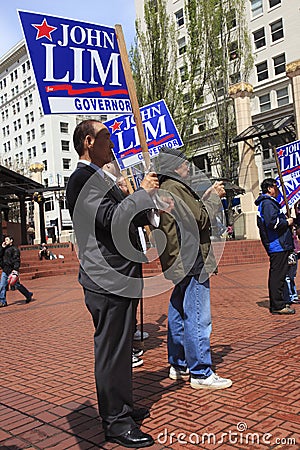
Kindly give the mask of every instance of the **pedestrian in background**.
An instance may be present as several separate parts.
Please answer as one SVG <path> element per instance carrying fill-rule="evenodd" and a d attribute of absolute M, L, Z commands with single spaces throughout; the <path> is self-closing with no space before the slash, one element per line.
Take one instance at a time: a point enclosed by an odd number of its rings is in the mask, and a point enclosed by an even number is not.
<path fill-rule="evenodd" d="M 289 269 L 288 261 L 289 255 L 293 252 L 294 248 L 292 232 L 292 227 L 294 222 L 294 218 L 287 218 L 285 214 L 281 211 L 279 202 L 276 200 L 279 194 L 279 191 L 276 180 L 272 178 L 265 178 L 261 184 L 261 188 L 262 194 L 256 199 L 255 204 L 258 208 L 257 225 L 259 229 L 261 240 L 268 255 L 270 262 L 268 286 L 270 303 L 269 308 L 271 314 L 275 314 L 290 315 L 295 313 L 295 310 L 289 306 L 289 299 L 285 279 Z"/>
<path fill-rule="evenodd" d="M 32 292 L 29 292 L 25 286 L 21 284 L 18 278 L 19 270 L 21 262 L 20 259 L 20 252 L 18 248 L 14 244 L 14 239 L 10 236 L 6 236 L 3 241 L 0 250 L 0 266 L 2 270 L 0 285 L 0 307 L 4 307 L 7 306 L 6 294 L 7 288 L 9 284 L 9 278 L 12 273 L 15 276 L 17 281 L 14 283 L 13 288 L 19 290 L 24 296 L 26 300 L 26 303 L 28 303 L 32 300 L 33 294 Z"/>

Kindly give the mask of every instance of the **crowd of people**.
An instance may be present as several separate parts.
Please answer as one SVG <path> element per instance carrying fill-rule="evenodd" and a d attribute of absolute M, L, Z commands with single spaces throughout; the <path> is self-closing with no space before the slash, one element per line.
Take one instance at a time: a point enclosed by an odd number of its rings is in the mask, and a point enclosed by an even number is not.
<path fill-rule="evenodd" d="M 73 136 L 73 143 L 79 158 L 77 167 L 69 179 L 66 191 L 67 202 L 77 240 L 80 264 L 78 280 L 82 287 L 86 306 L 92 317 L 94 329 L 95 376 L 99 413 L 101 417 L 106 440 L 130 448 L 148 447 L 154 443 L 152 436 L 141 431 L 138 423 L 151 414 L 148 409 L 134 405 L 132 387 L 132 368 L 143 364 L 141 348 L 135 348 L 134 342 L 149 338 L 137 328 L 137 307 L 143 293 L 142 263 L 146 262 L 145 227 L 158 228 L 165 238 L 156 244 L 164 276 L 174 284 L 169 303 L 167 344 L 170 379 L 188 381 L 192 389 L 216 390 L 230 388 L 233 382 L 216 374 L 212 368 L 210 340 L 212 325 L 210 306 L 210 276 L 218 271 L 211 244 L 211 220 L 220 208 L 220 199 L 226 196 L 223 181 L 216 182 L 200 197 L 189 184 L 189 163 L 183 151 L 176 149 L 162 148 L 158 157 L 158 170 L 146 173 L 138 188 L 131 192 L 125 178 L 121 175 L 113 161 L 112 144 L 108 128 L 98 120 L 90 119 L 77 124 Z M 295 218 L 285 216 L 277 200 L 279 192 L 276 180 L 267 177 L 261 184 L 261 194 L 255 202 L 258 208 L 258 224 L 261 240 L 270 258 L 269 283 L 270 314 L 289 315 L 296 313 L 290 304 L 299 302 L 295 281 L 299 248 L 298 239 L 300 232 L 300 201 L 295 207 Z M 19 281 L 20 254 L 11 237 L 5 237 L 0 250 L 0 263 L 2 270 L 0 289 L 0 306 L 7 306 L 6 291 L 10 283 L 24 295 L 27 303 L 31 301 L 33 295 Z M 51 252 L 44 242 L 38 253 L 39 259 L 51 259 Z M 163 201 L 156 201 L 159 192 Z"/>

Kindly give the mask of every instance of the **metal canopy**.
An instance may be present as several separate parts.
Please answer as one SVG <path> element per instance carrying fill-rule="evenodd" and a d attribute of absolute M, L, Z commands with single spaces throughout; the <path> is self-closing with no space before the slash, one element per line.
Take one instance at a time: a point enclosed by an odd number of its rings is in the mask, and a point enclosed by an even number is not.
<path fill-rule="evenodd" d="M 292 133 L 290 134 L 295 135 L 295 128 L 294 115 L 290 115 L 275 119 L 262 123 L 250 126 L 232 140 L 235 143 L 255 138 L 266 139 L 272 137 L 283 135 L 287 133 Z"/>
<path fill-rule="evenodd" d="M 34 191 L 38 191 L 43 190 L 44 186 L 41 184 L 31 179 L 13 171 L 5 167 L 0 165 L 0 198 L 6 198 L 12 194 L 25 196 L 30 195 Z"/>

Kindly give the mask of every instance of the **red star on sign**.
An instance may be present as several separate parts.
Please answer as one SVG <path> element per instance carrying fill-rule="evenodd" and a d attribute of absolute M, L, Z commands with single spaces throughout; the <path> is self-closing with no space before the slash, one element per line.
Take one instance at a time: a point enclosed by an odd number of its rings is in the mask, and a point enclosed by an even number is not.
<path fill-rule="evenodd" d="M 119 123 L 116 119 L 113 124 L 113 125 L 110 126 L 111 130 L 112 128 L 112 133 L 117 132 L 115 131 L 120 130 L 121 132 L 121 128 L 120 127 L 122 123 L 122 121 L 120 122 Z"/>
<path fill-rule="evenodd" d="M 281 149 L 282 150 L 278 151 L 278 155 L 279 157 L 283 156 L 284 151 Z"/>
<path fill-rule="evenodd" d="M 32 24 L 32 26 L 36 28 L 38 31 L 36 36 L 36 40 L 42 38 L 42 37 L 46 37 L 48 40 L 52 41 L 52 36 L 50 35 L 53 31 L 57 29 L 58 28 L 48 25 L 46 20 L 45 17 L 41 25 L 36 24 Z"/>

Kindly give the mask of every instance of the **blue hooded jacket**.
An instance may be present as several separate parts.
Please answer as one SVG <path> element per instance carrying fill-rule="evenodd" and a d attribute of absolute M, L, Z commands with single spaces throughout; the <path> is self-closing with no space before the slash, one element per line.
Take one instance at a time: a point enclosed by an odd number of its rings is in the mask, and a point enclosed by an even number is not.
<path fill-rule="evenodd" d="M 259 229 L 261 240 L 268 254 L 286 251 L 292 251 L 294 247 L 291 229 L 288 224 L 287 219 L 284 213 L 280 211 L 280 205 L 276 199 L 266 194 L 261 194 L 255 202 L 258 207 L 257 225 Z"/>

